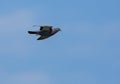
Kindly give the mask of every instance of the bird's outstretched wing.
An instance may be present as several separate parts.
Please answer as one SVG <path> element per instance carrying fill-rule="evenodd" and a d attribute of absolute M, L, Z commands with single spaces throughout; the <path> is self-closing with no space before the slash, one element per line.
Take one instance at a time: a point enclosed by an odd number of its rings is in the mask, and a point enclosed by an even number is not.
<path fill-rule="evenodd" d="M 49 31 L 47 30 L 51 31 L 52 30 L 52 26 L 40 26 L 40 30 L 42 30 Z"/>

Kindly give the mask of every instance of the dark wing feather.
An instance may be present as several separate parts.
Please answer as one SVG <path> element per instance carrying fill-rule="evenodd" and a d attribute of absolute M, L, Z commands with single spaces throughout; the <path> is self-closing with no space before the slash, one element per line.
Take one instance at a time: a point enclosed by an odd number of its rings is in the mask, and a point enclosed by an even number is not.
<path fill-rule="evenodd" d="M 40 26 L 40 30 L 48 30 L 46 31 L 50 30 L 51 31 L 52 30 L 52 26 Z"/>
<path fill-rule="evenodd" d="M 42 36 L 37 39 L 38 40 L 42 40 L 49 37 L 50 36 Z"/>

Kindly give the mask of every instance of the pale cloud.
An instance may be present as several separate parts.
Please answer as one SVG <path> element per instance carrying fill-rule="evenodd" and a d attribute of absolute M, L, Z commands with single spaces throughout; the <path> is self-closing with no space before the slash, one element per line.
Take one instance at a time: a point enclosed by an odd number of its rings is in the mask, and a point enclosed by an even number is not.
<path fill-rule="evenodd" d="M 78 23 L 73 23 L 70 25 L 64 25 L 63 27 L 66 32 L 71 33 L 77 35 L 79 34 L 79 36 L 82 32 L 82 34 L 85 33 L 89 33 L 94 31 L 96 27 L 97 26 L 91 23 L 85 22 L 76 22 Z M 63 30 L 63 32 L 64 32 L 64 31 Z"/>
<path fill-rule="evenodd" d="M 113 38 L 120 37 L 120 32 L 119 34 L 120 30 L 120 22 L 119 21 L 117 22 L 110 22 L 110 23 L 103 26 L 103 33 L 105 38 Z"/>
<path fill-rule="evenodd" d="M 7 84 L 5 82 L 8 76 L 8 73 L 4 68 L 0 67 L 0 84 Z"/>
<path fill-rule="evenodd" d="M 2 84 L 51 84 L 51 77 L 47 74 L 43 72 L 23 72 L 11 74 L 7 73 L 6 75 L 5 71 L 2 76 L 0 76 L 0 78 L 3 80 L 1 81 L 0 82 Z"/>
<path fill-rule="evenodd" d="M 98 84 L 97 81 L 96 76 L 95 75 L 85 71 L 80 70 L 82 71 L 78 72 L 73 72 L 62 74 L 61 74 L 60 78 L 61 76 L 60 80 L 57 81 L 57 84 L 63 84 L 61 83 L 68 84 Z M 56 78 L 56 80 L 57 80 L 57 79 Z"/>
<path fill-rule="evenodd" d="M 110 48 L 111 47 L 113 51 L 110 53 L 114 52 L 113 53 L 117 52 L 118 54 L 120 53 L 116 51 L 119 51 L 120 47 L 118 43 L 120 35 L 119 30 L 120 32 L 120 26 L 119 21 L 117 22 L 111 22 L 99 25 L 99 26 L 88 23 L 81 23 L 79 26 L 78 24 L 74 25 L 73 29 L 69 29 L 69 26 L 68 29 L 65 29 L 66 32 L 62 31 L 65 33 L 69 34 L 69 37 L 65 38 L 65 37 L 62 38 L 68 39 L 63 41 L 68 41 L 69 44 L 70 44 L 72 45 L 67 45 L 67 43 L 64 48 L 65 54 L 68 54 L 69 56 L 73 55 L 74 57 L 78 56 L 79 53 L 79 57 L 85 57 L 85 59 L 87 55 L 88 58 L 92 56 L 92 57 L 95 56 L 99 56 L 99 54 L 104 53 L 108 53 L 109 50 Z M 114 46 L 114 50 L 111 46 L 115 45 L 117 46 L 115 48 Z M 107 52 L 102 52 L 105 51 Z M 106 51 L 107 49 L 108 51 Z M 114 42 L 111 42 L 112 41 Z M 115 43 L 117 44 L 114 44 Z"/>
<path fill-rule="evenodd" d="M 28 47 L 26 42 L 27 38 L 27 32 L 29 28 L 29 26 L 31 26 L 34 21 L 34 13 L 32 11 L 26 10 L 19 10 L 15 11 L 11 13 L 0 16 L 1 20 L 0 18 L 0 31 L 1 29 L 0 34 L 1 42 L 0 46 L 1 46 L 0 50 L 1 54 L 4 54 L 0 56 L 2 56 L 16 53 L 16 54 L 21 56 L 25 56 L 24 52 L 25 54 L 25 52 L 29 52 L 29 45 Z"/>
<path fill-rule="evenodd" d="M 95 45 L 91 44 L 85 44 L 81 43 L 81 44 L 76 43 L 72 45 L 69 47 L 65 49 L 67 50 L 65 50 L 67 54 L 71 55 L 69 56 L 77 57 L 75 56 L 80 57 L 86 57 L 84 56 L 85 55 L 88 57 L 89 56 L 85 54 L 88 54 L 89 54 L 90 58 L 92 56 L 90 54 L 94 53 L 96 48 Z M 84 55 L 79 55 L 77 54 L 84 54 Z"/>
<path fill-rule="evenodd" d="M 120 60 L 119 59 L 115 59 L 112 63 L 112 68 L 115 69 L 120 70 Z"/>
<path fill-rule="evenodd" d="M 22 33 L 25 32 L 26 28 L 27 30 L 29 26 L 32 25 L 33 21 L 34 23 L 34 13 L 32 11 L 24 10 L 18 10 L 16 11 L 15 11 L 11 13 L 0 16 L 1 20 L 0 18 L 0 29 L 1 31 L 0 32 L 1 36 L 0 34 L 1 37 L 5 37 L 16 36 L 20 34 L 24 34 Z"/>
<path fill-rule="evenodd" d="M 20 28 L 20 27 L 24 27 L 26 25 L 30 24 L 32 21 L 34 13 L 32 11 L 24 10 L 18 10 L 16 11 L 15 11 L 11 13 L 3 15 L 0 16 L 1 20 L 0 18 L 0 25 L 1 29 L 8 31 L 9 30 L 14 30 L 15 29 L 16 30 Z"/>

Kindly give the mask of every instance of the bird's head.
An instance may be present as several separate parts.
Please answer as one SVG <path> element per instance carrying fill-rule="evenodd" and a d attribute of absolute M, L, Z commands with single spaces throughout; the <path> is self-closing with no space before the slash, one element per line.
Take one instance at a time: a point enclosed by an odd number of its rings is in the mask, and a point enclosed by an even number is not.
<path fill-rule="evenodd" d="M 61 31 L 61 29 L 59 28 L 55 28 L 56 31 Z"/>

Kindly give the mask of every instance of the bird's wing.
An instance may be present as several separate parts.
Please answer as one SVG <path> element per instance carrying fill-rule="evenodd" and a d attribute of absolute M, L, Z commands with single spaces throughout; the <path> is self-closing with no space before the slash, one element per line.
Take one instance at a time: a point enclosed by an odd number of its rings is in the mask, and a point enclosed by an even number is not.
<path fill-rule="evenodd" d="M 36 40 L 42 40 L 49 37 L 50 36 L 41 36 Z"/>
<path fill-rule="evenodd" d="M 46 31 L 50 30 L 51 31 L 52 30 L 52 26 L 40 26 L 40 30 L 45 30 Z"/>

